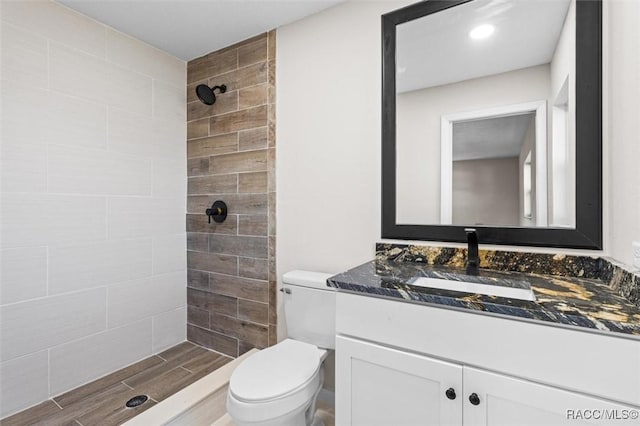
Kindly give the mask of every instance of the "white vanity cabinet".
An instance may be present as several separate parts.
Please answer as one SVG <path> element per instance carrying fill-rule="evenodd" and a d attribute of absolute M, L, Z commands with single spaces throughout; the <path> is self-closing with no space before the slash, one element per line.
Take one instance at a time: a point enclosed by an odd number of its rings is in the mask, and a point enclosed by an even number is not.
<path fill-rule="evenodd" d="M 631 416 L 633 407 L 623 404 L 616 404 L 604 399 L 587 396 L 579 393 L 539 384 L 530 381 L 468 367 L 463 367 L 465 398 L 463 398 L 463 415 L 465 425 L 482 426 L 512 426 L 601 425 L 615 423 L 614 417 Z M 471 404 L 467 396 L 471 393 L 478 395 L 478 405 Z M 596 418 L 605 416 L 615 416 L 610 418 Z M 589 420 L 583 417 L 596 417 Z"/>
<path fill-rule="evenodd" d="M 462 425 L 461 395 L 462 385 L 462 366 L 407 352 L 353 339 L 338 336 L 336 342 L 336 391 L 340 389 L 339 398 L 347 403 L 340 405 L 340 418 L 337 424 L 370 426 L 413 425 Z M 450 399 L 444 395 L 449 389 Z"/>
<path fill-rule="evenodd" d="M 617 423 L 606 416 L 622 417 L 636 415 L 640 406 L 640 341 L 477 314 L 339 292 L 337 305 L 336 372 L 336 425 L 341 426 L 402 426 L 433 425 L 498 426 L 603 425 Z M 628 420 L 619 424 L 640 424 L 638 420 Z"/>

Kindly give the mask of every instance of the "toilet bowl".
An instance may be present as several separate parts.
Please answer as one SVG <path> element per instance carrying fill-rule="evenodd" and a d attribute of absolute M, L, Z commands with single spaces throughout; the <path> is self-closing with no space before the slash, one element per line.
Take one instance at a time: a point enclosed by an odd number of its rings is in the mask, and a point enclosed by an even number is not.
<path fill-rule="evenodd" d="M 335 291 L 326 286 L 326 279 L 331 275 L 304 271 L 294 271 L 283 275 L 283 290 L 287 330 L 290 337 L 249 357 L 236 368 L 231 376 L 227 398 L 227 412 L 237 426 L 321 426 L 322 422 L 315 415 L 315 402 L 324 382 L 323 362 L 331 349 L 335 349 Z"/>
<path fill-rule="evenodd" d="M 253 355 L 235 369 L 230 381 L 227 404 L 227 411 L 238 426 L 250 425 L 275 426 L 298 426 L 312 423 L 315 409 L 315 399 L 323 384 L 323 373 L 322 362 L 326 357 L 327 351 L 306 343 L 287 339 L 280 343 Z"/>

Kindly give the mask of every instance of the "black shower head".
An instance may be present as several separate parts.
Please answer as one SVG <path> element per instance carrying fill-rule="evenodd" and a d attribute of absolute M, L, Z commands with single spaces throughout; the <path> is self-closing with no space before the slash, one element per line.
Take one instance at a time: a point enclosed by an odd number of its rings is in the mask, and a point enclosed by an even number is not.
<path fill-rule="evenodd" d="M 200 101 L 207 105 L 212 105 L 216 102 L 216 97 L 214 92 L 217 88 L 221 94 L 226 92 L 226 85 L 215 86 L 212 88 L 204 84 L 201 84 L 196 87 L 196 93 Z"/>

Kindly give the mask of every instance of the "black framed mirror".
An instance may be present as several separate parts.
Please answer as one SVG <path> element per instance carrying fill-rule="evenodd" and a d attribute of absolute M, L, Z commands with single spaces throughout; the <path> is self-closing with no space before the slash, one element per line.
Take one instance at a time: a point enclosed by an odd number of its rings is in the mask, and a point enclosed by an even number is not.
<path fill-rule="evenodd" d="M 466 242 L 464 228 L 475 227 L 480 243 L 590 249 L 602 249 L 602 0 L 557 0 L 549 3 L 532 0 L 428 0 L 382 15 L 382 238 L 454 242 Z"/>

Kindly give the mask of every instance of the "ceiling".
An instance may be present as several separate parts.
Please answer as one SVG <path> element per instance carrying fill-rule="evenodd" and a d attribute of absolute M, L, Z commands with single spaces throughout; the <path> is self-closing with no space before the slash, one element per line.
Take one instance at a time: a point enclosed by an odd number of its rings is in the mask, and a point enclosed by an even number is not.
<path fill-rule="evenodd" d="M 398 70 L 397 85 L 398 93 L 446 84 L 548 63 L 552 60 L 568 11 L 571 0 L 477 0 L 397 26 L 396 66 Z M 472 40 L 468 35 L 471 30 L 480 24 L 492 24 L 496 29 L 491 37 L 481 40 Z"/>
<path fill-rule="evenodd" d="M 56 0 L 62 4 L 186 61 L 199 57 L 211 52 L 302 18 L 338 4 L 345 0 Z"/>
<path fill-rule="evenodd" d="M 506 158 L 519 156 L 523 145 L 525 135 L 531 121 L 535 117 L 534 113 L 495 117 L 453 123 L 453 161 L 474 160 L 492 158 Z"/>

